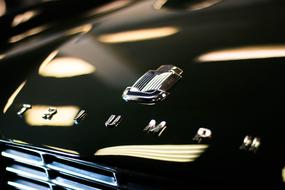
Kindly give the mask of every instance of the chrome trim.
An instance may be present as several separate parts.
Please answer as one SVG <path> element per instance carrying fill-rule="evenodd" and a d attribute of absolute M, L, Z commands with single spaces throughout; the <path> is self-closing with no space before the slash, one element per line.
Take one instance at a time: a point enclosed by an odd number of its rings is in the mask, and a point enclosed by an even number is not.
<path fill-rule="evenodd" d="M 74 119 L 74 124 L 77 125 L 83 120 L 86 116 L 87 115 L 86 110 L 80 110 Z"/>
<path fill-rule="evenodd" d="M 83 185 L 73 181 L 66 179 L 65 179 L 61 177 L 57 177 L 56 179 L 52 180 L 53 183 L 59 186 L 67 188 L 74 190 L 101 190 L 99 189 L 94 187 L 86 186 L 88 185 Z"/>
<path fill-rule="evenodd" d="M 32 182 L 30 182 L 26 180 L 21 179 L 17 179 L 13 181 L 9 181 L 6 183 L 10 186 L 20 190 L 53 190 L 52 186 L 50 184 L 46 183 L 46 187 L 44 186 L 39 185 Z"/>
<path fill-rule="evenodd" d="M 18 116 L 20 117 L 24 116 L 23 115 L 27 110 L 32 108 L 32 105 L 28 104 L 23 104 L 21 108 L 17 113 Z"/>
<path fill-rule="evenodd" d="M 88 179 L 90 180 L 108 184 L 111 185 L 117 185 L 117 183 L 114 177 L 107 177 L 103 175 L 98 174 L 93 172 L 88 171 L 79 169 L 68 165 L 57 162 L 53 162 L 50 164 L 48 164 L 45 166 L 49 169 L 51 169 L 59 172 L 62 173 L 68 174 L 73 176 L 77 176 L 81 178 Z"/>
<path fill-rule="evenodd" d="M 112 128 L 113 127 L 117 127 L 121 121 L 122 120 L 122 116 L 120 115 L 111 115 L 105 123 L 105 126 L 108 127 Z"/>
<path fill-rule="evenodd" d="M 46 169 L 44 168 L 40 168 L 45 171 L 42 172 L 28 167 L 17 165 L 19 164 L 13 164 L 12 166 L 6 167 L 6 171 L 16 174 L 20 176 L 25 177 L 31 179 L 33 179 L 43 181 L 48 181 L 48 174 Z"/>
<path fill-rule="evenodd" d="M 147 131 L 145 132 L 150 133 L 158 134 L 158 136 L 162 136 L 161 135 L 166 128 L 167 128 L 166 123 L 165 121 L 160 122 L 157 126 L 156 124 L 156 120 L 152 119 L 144 129 L 143 131 Z"/>
<path fill-rule="evenodd" d="M 12 159 L 18 162 L 23 163 L 34 165 L 43 165 L 43 161 L 41 156 L 37 157 L 38 156 L 28 154 L 24 152 L 19 152 L 21 151 L 11 149 L 7 149 L 7 150 L 1 152 L 1 155 L 4 157 Z"/>
<path fill-rule="evenodd" d="M 35 181 L 35 185 L 43 183 L 49 185 L 51 190 L 52 190 L 53 186 L 59 186 L 73 190 L 96 190 L 100 187 L 112 188 L 116 188 L 118 185 L 115 173 L 113 169 L 87 162 L 59 155 L 57 155 L 46 152 L 14 145 L 6 145 L 1 154 L 4 159 L 11 159 L 6 166 L 6 171 L 18 177 L 13 177 L 13 179 L 8 179 L 9 184 L 7 184 L 16 188 L 24 189 L 30 186 L 25 186 L 25 183 L 17 183 L 18 178 L 23 178 L 28 180 L 26 181 Z M 94 188 L 91 184 L 94 184 Z"/>
<path fill-rule="evenodd" d="M 49 107 L 49 110 L 48 108 L 47 113 L 46 113 L 41 117 L 44 119 L 46 119 L 51 120 L 53 116 L 57 113 L 57 108 L 53 107 Z"/>

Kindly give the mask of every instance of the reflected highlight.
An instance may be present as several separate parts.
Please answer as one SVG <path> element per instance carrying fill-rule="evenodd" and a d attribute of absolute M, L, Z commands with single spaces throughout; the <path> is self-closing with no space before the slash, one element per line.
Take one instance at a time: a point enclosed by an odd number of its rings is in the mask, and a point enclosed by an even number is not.
<path fill-rule="evenodd" d="M 156 0 L 153 5 L 154 8 L 158 10 L 162 8 L 164 6 L 167 1 L 168 0 Z"/>
<path fill-rule="evenodd" d="M 16 15 L 13 20 L 12 25 L 14 27 L 20 24 L 28 21 L 39 13 L 35 12 L 37 11 L 28 11 L 22 14 Z"/>
<path fill-rule="evenodd" d="M 195 11 L 207 8 L 212 6 L 222 1 L 223 0 L 200 0 L 196 2 L 197 1 L 190 2 L 192 1 L 185 1 L 181 3 L 182 5 L 181 7 L 177 6 L 174 5 L 176 4 L 172 2 L 167 0 L 156 0 L 153 5 L 154 8 L 158 10 L 164 8 L 174 8 L 174 9 L 178 7 L 178 9 L 181 8 L 191 11 Z"/>
<path fill-rule="evenodd" d="M 95 12 L 92 14 L 101 14 L 116 10 L 120 8 L 124 7 L 130 3 L 132 1 L 128 0 L 116 0 L 118 1 L 111 2 L 96 9 L 95 8 Z"/>
<path fill-rule="evenodd" d="M 18 35 L 16 35 L 10 38 L 9 41 L 11 43 L 15 43 L 24 39 L 28 37 L 32 36 L 41 32 L 45 30 L 47 28 L 44 26 L 41 26 L 34 28 L 22 33 Z"/>
<path fill-rule="evenodd" d="M 26 123 L 31 126 L 51 126 L 68 127 L 73 126 L 74 120 L 74 118 L 77 114 L 79 110 L 79 107 L 75 106 L 56 106 L 57 112 L 52 118 L 51 120 L 45 119 L 43 119 L 43 116 L 47 111 L 50 107 L 54 107 L 55 106 L 45 105 L 33 105 L 33 108 L 27 111 L 24 116 Z"/>
<path fill-rule="evenodd" d="M 18 144 L 22 144 L 26 145 L 30 143 L 27 143 L 27 142 L 15 139 L 12 139 L 12 142 Z"/>
<path fill-rule="evenodd" d="M 5 54 L 0 54 L 0 60 L 5 58 Z"/>
<path fill-rule="evenodd" d="M 174 27 L 162 27 L 158 28 L 151 28 L 134 30 L 121 32 L 116 33 L 106 34 L 101 35 L 98 37 L 98 41 L 105 43 L 116 43 L 133 42 L 161 38 L 169 36 L 176 34 L 179 30 L 178 28 Z"/>
<path fill-rule="evenodd" d="M 205 62 L 226 61 L 242 60 L 253 59 L 257 59 L 272 58 L 285 57 L 285 45 L 265 45 L 261 46 L 248 46 L 233 48 L 226 49 L 209 52 L 201 55 L 195 59 L 199 62 Z"/>
<path fill-rule="evenodd" d="M 190 6 L 190 10 L 194 11 L 204 9 L 212 6 L 220 2 L 222 0 L 204 0 L 206 1 L 199 2 L 194 4 Z"/>
<path fill-rule="evenodd" d="M 39 69 L 39 75 L 43 76 L 44 77 L 48 77 L 63 78 L 72 77 L 90 74 L 95 72 L 96 68 L 91 64 L 81 59 L 73 57 L 64 57 L 56 58 L 51 61 L 51 60 L 55 55 L 57 53 L 54 53 L 49 56 L 42 64 Z"/>
<path fill-rule="evenodd" d="M 208 145 L 131 145 L 127 146 L 121 146 L 109 147 L 98 150 L 95 154 L 95 155 L 99 156 L 128 156 L 142 158 L 174 162 L 191 162 L 196 160 L 208 147 Z"/>
<path fill-rule="evenodd" d="M 6 4 L 4 0 L 0 0 L 0 16 L 4 15 L 6 11 Z"/>
<path fill-rule="evenodd" d="M 87 24 L 82 26 L 76 27 L 71 29 L 66 32 L 67 35 L 72 35 L 81 33 L 85 33 L 89 32 L 92 28 L 92 25 L 91 24 Z"/>
<path fill-rule="evenodd" d="M 71 150 L 57 147 L 47 145 L 43 145 L 45 146 L 51 149 L 52 149 L 62 152 L 63 152 L 71 154 L 78 155 L 80 154 L 76 151 Z"/>
<path fill-rule="evenodd" d="M 56 50 L 54 51 L 48 55 L 48 56 L 42 63 L 39 68 L 39 72 L 41 72 L 47 65 L 53 58 L 54 60 L 54 58 L 58 53 L 60 51 Z"/>
<path fill-rule="evenodd" d="M 15 99 L 24 86 L 25 86 L 26 82 L 25 80 L 24 82 L 22 82 L 14 92 L 9 98 L 5 106 L 4 105 L 3 113 L 5 114 L 10 107 L 13 103 Z"/>

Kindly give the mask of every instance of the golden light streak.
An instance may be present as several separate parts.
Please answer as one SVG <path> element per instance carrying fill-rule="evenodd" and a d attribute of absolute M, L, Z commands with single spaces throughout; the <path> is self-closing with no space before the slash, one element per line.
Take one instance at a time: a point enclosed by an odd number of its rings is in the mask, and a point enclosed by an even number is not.
<path fill-rule="evenodd" d="M 9 41 L 10 43 L 14 43 L 22 40 L 28 37 L 32 36 L 41 32 L 45 30 L 47 28 L 44 26 L 41 26 L 34 28 L 22 33 L 18 35 L 16 35 L 10 38 Z"/>
<path fill-rule="evenodd" d="M 80 155 L 79 154 L 77 151 L 61 148 L 47 145 L 43 145 L 45 146 L 52 149 L 63 152 L 76 155 Z"/>
<path fill-rule="evenodd" d="M 173 158 L 165 156 L 166 157 L 158 157 L 153 155 L 149 155 L 137 153 L 125 152 L 121 152 L 117 151 L 119 152 L 115 152 L 112 154 L 103 154 L 106 155 L 110 155 L 123 156 L 127 156 L 141 158 L 156 160 L 164 161 L 175 162 L 192 162 L 196 159 L 189 158 L 191 157 L 187 158 Z M 99 153 L 98 155 L 100 155 Z"/>
<path fill-rule="evenodd" d="M 213 51 L 200 55 L 196 60 L 199 62 L 204 62 L 225 61 L 241 60 L 254 59 L 275 58 L 281 57 L 285 57 L 285 45 L 262 45 L 258 46 L 248 46 L 233 48 L 219 50 Z"/>
<path fill-rule="evenodd" d="M 168 0 L 158 0 L 154 2 L 153 7 L 158 10 L 162 8 L 167 1 Z"/>
<path fill-rule="evenodd" d="M 5 58 L 5 54 L 0 54 L 0 60 Z"/>
<path fill-rule="evenodd" d="M 143 158 L 150 159 L 166 161 L 177 162 L 191 162 L 197 159 L 208 147 L 208 145 L 131 145 L 129 146 L 121 146 L 109 147 L 98 150 L 95 154 L 96 155 L 101 155 L 108 156 L 112 155 L 117 156 L 127 156 Z"/>
<path fill-rule="evenodd" d="M 102 6 L 102 7 L 97 8 L 94 13 L 96 14 L 100 14 L 116 10 L 120 8 L 124 7 L 130 3 L 130 0 L 118 0 L 113 2 L 112 2 Z"/>
<path fill-rule="evenodd" d="M 133 42 L 161 38 L 169 36 L 176 34 L 179 30 L 178 28 L 169 26 L 169 27 L 150 28 L 134 30 L 127 31 L 115 33 L 107 34 L 100 35 L 98 38 L 99 41 L 105 43 L 114 43 Z"/>
<path fill-rule="evenodd" d="M 188 2 L 188 7 L 186 7 L 186 9 L 191 11 L 195 11 L 207 8 L 212 6 L 222 1 L 223 0 L 201 0 L 203 1 L 199 1 L 195 3 L 194 1 L 194 3 Z M 167 8 L 165 5 L 166 4 L 168 0 L 157 0 L 153 5 L 154 8 L 158 10 L 164 7 L 165 6 Z"/>
<path fill-rule="evenodd" d="M 75 106 L 58 106 L 38 105 L 33 105 L 33 108 L 28 110 L 25 114 L 24 117 L 26 122 L 31 126 L 52 126 L 65 127 L 69 127 L 73 126 L 74 119 L 77 114 L 79 110 L 79 107 Z M 57 111 L 57 113 L 53 116 L 51 120 L 47 119 L 44 119 L 43 116 L 48 111 L 49 107 L 56 107 Z"/>
<path fill-rule="evenodd" d="M 60 51 L 56 50 L 54 51 L 48 55 L 48 56 L 42 63 L 39 68 L 39 73 L 42 72 L 49 62 L 53 59 L 54 59 L 54 58 L 58 53 Z"/>
<path fill-rule="evenodd" d="M 220 2 L 222 0 L 204 0 L 204 1 L 196 3 L 190 6 L 190 10 L 194 11 L 204 9 L 212 6 Z"/>
<path fill-rule="evenodd" d="M 13 103 L 15 99 L 26 83 L 26 81 L 25 81 L 21 83 L 18 87 L 9 98 L 3 110 L 4 115 Z"/>
<path fill-rule="evenodd" d="M 24 141 L 13 139 L 12 142 L 19 144 L 30 144 Z"/>
<path fill-rule="evenodd" d="M 0 16 L 4 15 L 6 11 L 6 4 L 4 0 L 0 0 Z"/>
<path fill-rule="evenodd" d="M 59 57 L 61 58 L 56 58 L 50 61 L 50 59 L 46 59 L 42 64 L 39 69 L 39 73 L 41 76 L 48 77 L 62 78 L 71 77 L 90 74 L 95 72 L 96 68 L 91 64 L 81 59 L 73 57 Z M 54 56 L 52 54 L 50 58 Z"/>
<path fill-rule="evenodd" d="M 92 25 L 91 24 L 88 24 L 74 28 L 71 29 L 66 32 L 67 35 L 72 35 L 80 33 L 85 33 L 89 32 L 92 28 Z"/>
<path fill-rule="evenodd" d="M 36 11 L 28 11 L 26 12 L 15 16 L 13 20 L 12 25 L 14 27 L 22 23 L 26 22 L 38 14 Z"/>

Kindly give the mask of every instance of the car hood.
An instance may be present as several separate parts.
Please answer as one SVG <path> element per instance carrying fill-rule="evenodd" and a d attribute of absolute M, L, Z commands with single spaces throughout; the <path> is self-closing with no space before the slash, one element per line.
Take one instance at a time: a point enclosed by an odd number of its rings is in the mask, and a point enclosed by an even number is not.
<path fill-rule="evenodd" d="M 170 169 L 179 176 L 191 173 L 201 177 L 207 170 L 207 175 L 230 173 L 229 180 L 234 180 L 244 169 L 243 165 L 259 171 L 267 169 L 279 173 L 284 157 L 281 150 L 274 147 L 284 147 L 282 120 L 282 109 L 284 105 L 284 92 L 282 92 L 284 79 L 284 39 L 279 36 L 284 33 L 285 27 L 275 29 L 284 19 L 281 3 L 269 3 L 265 1 L 253 1 L 256 5 L 227 1 L 199 10 L 158 6 L 154 1 L 144 1 L 135 3 L 129 2 L 118 7 L 114 10 L 91 9 L 73 17 L 69 16 L 54 22 L 42 21 L 40 26 L 36 20 L 30 21 L 30 25 L 20 29 L 12 36 L 8 37 L 7 48 L 2 50 L 1 63 L 4 85 L 3 83 L 2 113 L 0 122 L 2 139 L 22 144 L 26 144 L 64 152 L 72 155 L 125 169 L 167 175 Z M 182 77 L 170 91 L 170 95 L 164 100 L 154 105 L 145 105 L 123 100 L 122 95 L 127 86 L 131 86 L 145 73 L 150 70 L 155 70 L 162 65 L 173 65 L 183 70 Z M 256 153 L 249 153 L 240 149 L 246 135 L 261 138 L 262 145 Z M 165 121 L 167 128 L 160 134 L 144 130 L 152 119 L 158 124 Z M 121 121 L 116 127 L 106 127 L 105 123 L 111 115 L 121 116 Z M 200 128 L 210 129 L 211 135 L 198 141 L 195 137 Z M 42 117 L 52 107 L 58 111 L 50 121 Z M 87 113 L 77 126 L 73 120 L 81 109 Z M 32 106 L 21 117 L 17 114 L 24 103 Z M 261 172 L 256 172 L 254 180 L 267 179 Z M 152 164 L 157 164 L 160 168 L 154 169 Z M 249 19 L 244 19 L 245 15 L 251 15 Z M 45 17 L 44 12 L 37 17 Z M 259 14 L 264 11 L 270 14 Z M 261 163 L 264 167 L 259 169 Z"/>

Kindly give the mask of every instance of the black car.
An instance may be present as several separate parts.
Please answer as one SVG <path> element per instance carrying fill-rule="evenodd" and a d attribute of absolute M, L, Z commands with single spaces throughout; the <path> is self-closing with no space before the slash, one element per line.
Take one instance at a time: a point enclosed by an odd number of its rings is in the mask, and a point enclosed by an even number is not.
<path fill-rule="evenodd" d="M 0 0 L 0 153 L 0 189 L 37 190 L 160 189 L 285 189 L 284 91 L 285 51 L 285 0 L 123 0 L 110 1 L 28 0 Z"/>

